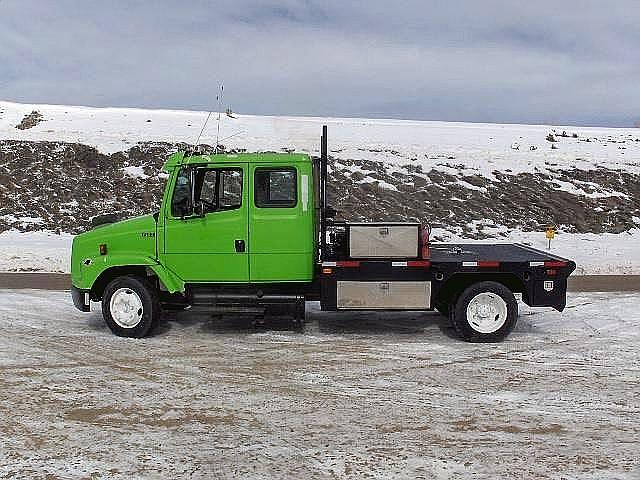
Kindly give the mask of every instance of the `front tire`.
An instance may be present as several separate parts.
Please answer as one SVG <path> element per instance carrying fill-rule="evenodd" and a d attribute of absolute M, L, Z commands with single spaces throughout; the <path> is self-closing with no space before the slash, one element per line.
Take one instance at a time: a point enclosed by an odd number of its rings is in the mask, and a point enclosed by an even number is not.
<path fill-rule="evenodd" d="M 463 340 L 471 342 L 499 342 L 505 339 L 514 328 L 517 322 L 518 308 L 514 295 L 508 288 L 498 282 L 479 282 L 465 289 L 459 297 L 451 314 L 452 323 L 458 334 Z"/>
<path fill-rule="evenodd" d="M 143 278 L 132 276 L 121 276 L 111 281 L 107 286 L 104 292 L 102 302 L 103 318 L 113 333 L 121 337 L 140 338 L 145 337 L 157 322 L 160 312 L 160 306 L 156 290 Z"/>

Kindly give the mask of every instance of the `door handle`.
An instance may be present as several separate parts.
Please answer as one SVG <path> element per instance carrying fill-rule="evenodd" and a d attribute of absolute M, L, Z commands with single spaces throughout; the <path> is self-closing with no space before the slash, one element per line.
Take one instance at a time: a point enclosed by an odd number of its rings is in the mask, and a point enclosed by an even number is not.
<path fill-rule="evenodd" d="M 236 239 L 238 240 L 235 240 L 235 249 L 237 253 L 241 253 L 245 252 L 245 241 L 240 239 Z"/>

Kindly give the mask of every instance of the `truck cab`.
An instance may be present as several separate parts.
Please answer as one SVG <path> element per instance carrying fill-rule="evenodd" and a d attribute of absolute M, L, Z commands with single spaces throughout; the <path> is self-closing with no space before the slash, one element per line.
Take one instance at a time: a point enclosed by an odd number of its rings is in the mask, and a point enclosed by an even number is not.
<path fill-rule="evenodd" d="M 260 320 L 271 314 L 288 314 L 297 328 L 304 324 L 305 301 L 319 300 L 323 310 L 438 310 L 449 318 L 459 335 L 467 341 L 500 341 L 515 327 L 518 307 L 513 293 L 520 293 L 525 302 L 533 306 L 551 306 L 560 311 L 565 307 L 567 278 L 575 268 L 574 262 L 521 245 L 430 245 L 427 226 L 416 223 L 356 223 L 334 220 L 335 213 L 327 204 L 327 151 L 325 126 L 322 139 L 322 156 L 315 160 L 305 154 L 263 153 L 221 154 L 208 155 L 179 152 L 171 156 L 162 168 L 168 177 L 160 208 L 156 213 L 96 227 L 74 238 L 71 262 L 73 304 L 82 311 L 89 311 L 91 301 L 101 301 L 104 320 L 117 336 L 144 337 L 156 323 L 163 308 L 202 309 L 214 314 L 244 314 Z"/>
<path fill-rule="evenodd" d="M 311 159 L 305 154 L 239 154 L 187 157 L 177 153 L 164 166 L 170 173 L 165 196 L 157 223 L 158 262 L 186 283 L 203 282 L 228 283 L 309 282 L 313 280 L 316 255 L 315 223 L 316 207 L 311 186 L 313 175 Z"/>

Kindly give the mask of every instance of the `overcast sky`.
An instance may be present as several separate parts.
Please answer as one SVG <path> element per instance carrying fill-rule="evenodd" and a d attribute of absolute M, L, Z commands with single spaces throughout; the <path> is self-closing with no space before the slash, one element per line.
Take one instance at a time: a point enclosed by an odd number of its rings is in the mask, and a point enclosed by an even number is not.
<path fill-rule="evenodd" d="M 0 99 L 24 102 L 104 106 L 203 109 L 214 108 L 217 85 L 225 84 L 225 105 L 240 113 L 384 117 L 466 121 L 628 126 L 640 121 L 640 0 L 447 0 L 397 1 L 381 0 L 227 0 L 143 1 L 127 0 L 0 0 Z"/>

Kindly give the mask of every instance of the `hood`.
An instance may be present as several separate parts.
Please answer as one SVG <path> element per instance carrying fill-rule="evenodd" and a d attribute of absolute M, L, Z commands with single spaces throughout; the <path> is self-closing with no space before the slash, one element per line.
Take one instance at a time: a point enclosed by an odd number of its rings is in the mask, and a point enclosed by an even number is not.
<path fill-rule="evenodd" d="M 74 237 L 72 252 L 72 262 L 81 259 L 100 257 L 100 245 L 106 245 L 106 257 L 134 255 L 149 258 L 157 258 L 156 241 L 156 221 L 153 215 L 143 215 L 114 223 L 104 224 Z"/>

